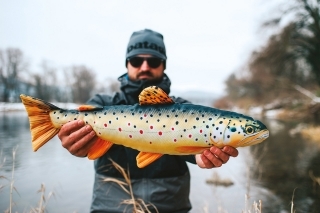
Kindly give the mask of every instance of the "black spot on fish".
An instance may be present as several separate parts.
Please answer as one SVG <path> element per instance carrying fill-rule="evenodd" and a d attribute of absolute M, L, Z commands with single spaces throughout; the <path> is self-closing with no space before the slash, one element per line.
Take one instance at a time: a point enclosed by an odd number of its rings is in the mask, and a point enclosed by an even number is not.
<path fill-rule="evenodd" d="M 199 120 L 199 117 L 196 117 L 196 120 Z"/>
<path fill-rule="evenodd" d="M 53 113 L 56 114 L 56 112 Z"/>
<path fill-rule="evenodd" d="M 139 110 L 139 113 L 142 113 L 142 110 Z"/>
<path fill-rule="evenodd" d="M 88 113 L 85 113 L 85 116 L 88 116 Z"/>
<path fill-rule="evenodd" d="M 77 120 L 75 117 L 74 120 Z"/>
<path fill-rule="evenodd" d="M 56 118 L 59 119 L 59 117 Z"/>
<path fill-rule="evenodd" d="M 172 112 L 175 112 L 177 110 L 173 109 Z"/>
<path fill-rule="evenodd" d="M 231 132 L 235 132 L 236 130 L 235 126 L 234 128 L 233 126 L 230 130 Z"/>
<path fill-rule="evenodd" d="M 185 132 L 186 132 L 186 129 L 182 130 Z"/>
<path fill-rule="evenodd" d="M 109 124 L 111 124 L 111 120 L 110 119 Z"/>
<path fill-rule="evenodd" d="M 133 117 L 135 114 L 136 113 L 132 113 Z"/>
<path fill-rule="evenodd" d="M 212 137 L 215 139 L 216 139 L 216 136 Z"/>
<path fill-rule="evenodd" d="M 163 125 L 163 128 L 167 127 L 165 126 L 167 125 Z"/>
<path fill-rule="evenodd" d="M 196 138 L 195 141 L 198 141 L 198 138 Z"/>
<path fill-rule="evenodd" d="M 122 110 L 119 112 L 124 113 L 124 111 Z"/>
<path fill-rule="evenodd" d="M 211 117 L 207 120 L 211 121 L 213 119 Z"/>
<path fill-rule="evenodd" d="M 144 117 L 140 117 L 140 120 L 144 119 L 142 118 Z"/>
<path fill-rule="evenodd" d="M 219 124 L 222 124 L 223 122 L 224 121 L 220 121 Z"/>
<path fill-rule="evenodd" d="M 177 125 L 180 123 L 177 121 L 174 123 Z"/>
<path fill-rule="evenodd" d="M 206 128 L 209 128 L 209 125 L 206 125 Z"/>
<path fill-rule="evenodd" d="M 196 126 L 193 126 L 194 129 L 196 129 Z"/>
<path fill-rule="evenodd" d="M 178 115 L 175 115 L 175 117 L 178 117 Z"/>
<path fill-rule="evenodd" d="M 104 115 L 108 114 L 106 113 L 108 112 L 104 112 Z"/>
<path fill-rule="evenodd" d="M 113 112 L 113 116 L 114 115 L 117 113 Z"/>
<path fill-rule="evenodd" d="M 185 122 L 187 122 L 187 119 L 185 119 Z"/>
<path fill-rule="evenodd" d="M 228 135 L 227 138 L 230 138 L 230 135 Z"/>
<path fill-rule="evenodd" d="M 134 125 L 134 128 L 136 128 L 136 125 Z"/>
<path fill-rule="evenodd" d="M 203 117 L 206 115 L 202 114 L 202 118 Z"/>
<path fill-rule="evenodd" d="M 67 114 L 63 115 L 66 117 L 67 117 Z"/>
<path fill-rule="evenodd" d="M 220 135 L 222 135 L 222 132 L 220 132 Z"/>
<path fill-rule="evenodd" d="M 168 119 L 170 116 L 171 115 L 167 115 Z"/>
<path fill-rule="evenodd" d="M 153 114 L 150 114 L 150 117 L 153 117 Z"/>
<path fill-rule="evenodd" d="M 158 120 L 157 118 L 157 122 L 160 122 L 159 118 Z"/>
<path fill-rule="evenodd" d="M 216 127 L 216 130 L 220 129 L 218 128 L 220 127 Z"/>
<path fill-rule="evenodd" d="M 213 128 L 215 125 L 216 124 L 212 124 Z"/>
<path fill-rule="evenodd" d="M 116 120 L 118 120 L 118 117 L 116 117 Z"/>

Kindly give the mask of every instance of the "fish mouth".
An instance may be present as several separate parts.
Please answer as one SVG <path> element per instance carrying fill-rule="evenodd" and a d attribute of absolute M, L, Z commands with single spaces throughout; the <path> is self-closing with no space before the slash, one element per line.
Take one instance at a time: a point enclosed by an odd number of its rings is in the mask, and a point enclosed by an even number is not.
<path fill-rule="evenodd" d="M 269 130 L 265 129 L 266 130 L 261 130 L 261 131 L 255 134 L 249 136 L 238 142 L 238 147 L 241 147 L 254 145 L 260 143 L 269 137 Z"/>

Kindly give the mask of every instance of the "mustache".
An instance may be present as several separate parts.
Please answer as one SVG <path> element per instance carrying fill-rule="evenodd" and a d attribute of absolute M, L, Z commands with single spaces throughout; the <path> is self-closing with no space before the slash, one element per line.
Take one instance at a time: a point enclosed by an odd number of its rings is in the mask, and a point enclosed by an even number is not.
<path fill-rule="evenodd" d="M 138 72 L 137 77 L 143 76 L 141 75 L 146 75 L 152 77 L 153 77 L 153 74 L 149 71 L 144 71 L 139 73 Z"/>

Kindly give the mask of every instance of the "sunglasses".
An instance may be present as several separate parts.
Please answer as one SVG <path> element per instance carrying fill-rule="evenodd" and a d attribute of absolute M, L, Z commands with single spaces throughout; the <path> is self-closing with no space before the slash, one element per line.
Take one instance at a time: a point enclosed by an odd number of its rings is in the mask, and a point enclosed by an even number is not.
<path fill-rule="evenodd" d="M 148 66 L 152 68 L 158 68 L 163 60 L 163 59 L 155 57 L 132 57 L 127 59 L 133 67 L 137 68 L 141 66 L 144 61 L 147 61 Z"/>

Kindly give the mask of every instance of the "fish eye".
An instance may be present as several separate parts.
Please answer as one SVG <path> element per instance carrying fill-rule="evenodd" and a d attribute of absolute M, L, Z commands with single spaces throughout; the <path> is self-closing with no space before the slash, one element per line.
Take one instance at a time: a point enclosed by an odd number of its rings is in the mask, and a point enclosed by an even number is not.
<path fill-rule="evenodd" d="M 245 130 L 246 130 L 246 132 L 250 134 L 254 132 L 254 128 L 251 126 L 247 126 Z"/>

